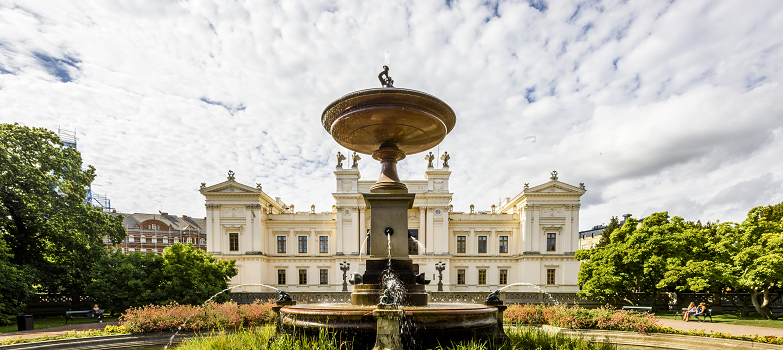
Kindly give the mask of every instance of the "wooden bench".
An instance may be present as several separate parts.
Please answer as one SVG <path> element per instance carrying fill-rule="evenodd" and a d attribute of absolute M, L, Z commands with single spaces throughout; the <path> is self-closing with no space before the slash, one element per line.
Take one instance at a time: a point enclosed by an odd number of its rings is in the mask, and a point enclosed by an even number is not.
<path fill-rule="evenodd" d="M 630 311 L 632 313 L 637 314 L 648 313 L 652 313 L 652 307 L 632 306 L 623 306 L 621 309 Z"/>
<path fill-rule="evenodd" d="M 97 315 L 94 310 L 85 310 L 81 311 L 66 311 L 66 326 L 69 319 L 73 325 L 74 323 L 74 318 L 93 318 L 97 317 L 98 321 L 102 323 L 103 315 L 103 310 L 99 310 Z"/>
<path fill-rule="evenodd" d="M 699 316 L 694 316 L 699 322 L 703 322 L 708 316 L 710 320 L 710 322 L 713 322 L 712 319 L 711 313 L 712 309 L 706 309 L 704 315 L 702 315 L 703 319 L 699 319 Z M 676 313 L 674 317 L 674 320 L 677 320 L 678 315 L 681 319 L 684 319 L 685 312 L 689 309 L 687 308 L 682 308 L 681 312 Z"/>

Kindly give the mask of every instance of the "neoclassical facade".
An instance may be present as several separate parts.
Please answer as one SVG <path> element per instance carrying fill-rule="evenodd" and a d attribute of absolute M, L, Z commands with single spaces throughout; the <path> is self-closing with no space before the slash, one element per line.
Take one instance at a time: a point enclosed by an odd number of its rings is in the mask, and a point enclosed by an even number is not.
<path fill-rule="evenodd" d="M 446 264 L 442 272 L 443 291 L 482 291 L 522 282 L 535 286 L 512 286 L 507 291 L 533 291 L 539 288 L 549 292 L 576 292 L 579 262 L 574 259 L 574 252 L 579 249 L 579 218 L 580 198 L 585 192 L 584 185 L 574 186 L 558 181 L 557 173 L 553 171 L 550 181 L 531 188 L 526 183 L 522 192 L 487 211 L 474 211 L 473 204 L 468 212 L 454 211 L 450 203 L 453 194 L 449 186 L 450 171 L 448 166 L 439 169 L 428 167 L 422 180 L 404 181 L 410 192 L 416 194 L 412 209 L 408 211 L 409 235 L 418 240 L 409 242 L 409 254 L 431 282 L 426 289 L 434 292 L 438 287 L 438 265 Z M 336 178 L 335 203 L 329 212 L 316 212 L 313 205 L 309 211 L 295 211 L 293 206 L 266 194 L 260 185 L 250 186 L 236 182 L 231 171 L 225 182 L 209 186 L 203 184 L 200 190 L 206 201 L 207 251 L 222 259 L 236 259 L 239 271 L 232 284 L 265 284 L 291 291 L 338 291 L 343 289 L 343 271 L 339 267 L 351 264 L 347 270 L 348 280 L 354 271 L 363 272 L 368 247 L 361 245 L 369 232 L 372 213 L 363 200 L 362 193 L 368 193 L 374 181 L 362 180 L 357 167 L 345 169 L 340 166 L 334 172 Z M 264 292 L 269 290 L 256 286 L 241 286 L 233 291 Z"/>

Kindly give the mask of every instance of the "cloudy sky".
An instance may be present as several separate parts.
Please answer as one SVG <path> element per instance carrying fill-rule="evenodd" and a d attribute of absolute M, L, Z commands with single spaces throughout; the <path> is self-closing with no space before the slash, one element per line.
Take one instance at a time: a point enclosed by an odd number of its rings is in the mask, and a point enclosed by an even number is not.
<path fill-rule="evenodd" d="M 549 171 L 558 170 L 561 181 L 576 185 L 584 181 L 589 192 L 582 198 L 581 229 L 608 222 L 610 216 L 631 213 L 638 217 L 662 210 L 692 220 L 741 221 L 751 207 L 783 202 L 783 76 L 783 1 L 488 1 L 140 1 L 0 1 L 0 122 L 18 122 L 28 126 L 75 130 L 85 163 L 97 167 L 94 192 L 107 195 L 119 211 L 204 216 L 203 197 L 198 193 L 199 183 L 214 184 L 225 180 L 230 168 L 244 184 L 262 183 L 265 192 L 303 210 L 315 203 L 317 211 L 331 210 L 336 151 L 343 151 L 321 127 L 320 116 L 324 106 L 349 91 L 380 86 L 377 80 L 387 50 L 391 53 L 391 73 L 396 86 L 426 91 L 448 102 L 457 113 L 457 125 L 438 149 L 450 153 L 455 210 L 485 210 L 504 197 L 514 197 L 527 182 L 533 186 L 549 180 Z M 427 162 L 418 153 L 398 164 L 402 179 L 422 179 Z M 364 179 L 377 179 L 379 164 L 366 155 L 359 165 Z"/>

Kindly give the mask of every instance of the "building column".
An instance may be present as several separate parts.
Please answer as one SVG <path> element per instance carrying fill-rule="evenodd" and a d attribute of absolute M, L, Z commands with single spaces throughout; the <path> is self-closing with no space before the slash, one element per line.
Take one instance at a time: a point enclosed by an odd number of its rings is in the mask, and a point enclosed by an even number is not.
<path fill-rule="evenodd" d="M 362 251 L 362 242 L 364 242 L 366 235 L 366 208 L 359 207 L 359 221 L 358 225 L 359 229 L 359 237 L 358 235 L 359 243 L 359 254 L 362 255 L 366 250 L 366 246 L 364 247 L 365 251 Z"/>
<path fill-rule="evenodd" d="M 561 239 L 564 244 L 563 248 L 563 252 L 575 252 L 578 248 L 574 249 L 575 247 L 573 246 L 571 228 L 572 228 L 571 215 L 572 214 L 570 205 L 564 205 L 565 220 L 565 224 L 561 233 Z"/>
<path fill-rule="evenodd" d="M 360 222 L 359 207 L 353 207 L 351 213 L 351 217 L 352 223 L 350 232 L 350 237 L 352 237 L 350 249 L 351 253 L 358 253 L 360 249 L 361 242 L 358 237 L 359 235 Z"/>
<path fill-rule="evenodd" d="M 448 209 L 444 209 L 442 215 L 442 229 L 440 237 L 436 237 L 436 244 L 438 249 L 434 252 L 437 254 L 442 254 L 449 251 L 451 237 L 449 225 L 449 213 Z"/>
<path fill-rule="evenodd" d="M 467 255 L 478 255 L 477 240 L 475 233 L 475 229 L 471 228 L 467 239 L 466 250 Z"/>
<path fill-rule="evenodd" d="M 340 207 L 336 207 L 336 213 L 335 211 L 336 219 L 336 235 L 335 239 L 336 243 L 335 255 L 344 255 L 343 246 L 343 237 L 342 208 Z"/>
<path fill-rule="evenodd" d="M 319 253 L 319 247 L 318 238 L 316 234 L 316 230 L 313 228 L 311 228 L 308 240 L 309 240 L 308 245 L 308 255 L 317 256 Z"/>
<path fill-rule="evenodd" d="M 435 234 L 434 223 L 435 213 L 432 207 L 428 207 L 429 215 L 427 215 L 426 226 L 427 233 L 425 246 L 426 246 L 428 255 L 434 253 L 435 243 Z"/>
<path fill-rule="evenodd" d="M 208 252 L 214 252 L 214 229 L 212 224 L 213 218 L 213 212 L 211 204 L 206 204 L 206 218 L 207 240 L 207 246 L 206 248 Z M 126 243 L 126 249 L 127 247 L 127 237 L 125 241 Z M 172 241 L 170 244 L 173 244 L 173 238 Z"/>
<path fill-rule="evenodd" d="M 496 241 L 497 238 L 496 233 L 496 229 L 492 228 L 489 235 L 488 240 L 488 244 L 487 251 L 489 256 L 497 256 L 499 251 L 496 247 L 499 246 L 499 242 Z"/>
<path fill-rule="evenodd" d="M 295 240 L 297 239 L 296 234 L 294 228 L 290 229 L 288 234 L 287 237 L 286 255 L 294 255 L 294 256 L 298 254 L 298 242 Z M 297 277 L 298 279 L 298 274 Z"/>
<path fill-rule="evenodd" d="M 419 222 L 420 220 L 419 227 L 418 236 L 417 240 L 421 243 L 424 239 L 426 234 L 426 222 L 427 212 L 426 207 L 419 207 L 420 214 L 419 217 Z M 425 250 L 420 243 L 417 248 L 418 248 L 418 255 L 423 255 Z"/>

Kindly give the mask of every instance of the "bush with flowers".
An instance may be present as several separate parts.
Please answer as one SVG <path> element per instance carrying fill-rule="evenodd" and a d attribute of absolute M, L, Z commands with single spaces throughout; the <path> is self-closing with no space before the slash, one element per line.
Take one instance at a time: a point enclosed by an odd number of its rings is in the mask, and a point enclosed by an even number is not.
<path fill-rule="evenodd" d="M 657 319 L 653 315 L 633 313 L 623 310 L 618 310 L 608 307 L 602 307 L 595 309 L 588 309 L 577 306 L 555 305 L 540 305 L 525 304 L 521 305 L 510 305 L 504 313 L 504 322 L 515 324 L 546 324 L 557 327 L 573 329 L 594 329 L 648 332 L 652 331 L 658 327 Z"/>
<path fill-rule="evenodd" d="M 170 331 L 181 329 L 187 331 L 222 329 L 250 328 L 266 324 L 273 321 L 272 301 L 262 303 L 258 301 L 251 304 L 240 305 L 234 302 L 218 303 L 211 301 L 201 306 L 182 305 L 175 303 L 160 306 L 156 305 L 150 305 L 129 309 L 119 317 L 119 322 L 124 328 L 133 333 Z"/>

